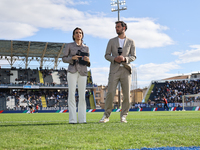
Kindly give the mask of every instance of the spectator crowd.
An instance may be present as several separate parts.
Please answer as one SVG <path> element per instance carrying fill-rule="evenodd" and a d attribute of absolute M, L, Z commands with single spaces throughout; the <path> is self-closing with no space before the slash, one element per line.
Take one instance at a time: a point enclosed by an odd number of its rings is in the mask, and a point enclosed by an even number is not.
<path fill-rule="evenodd" d="M 159 87 L 159 85 L 160 83 L 155 82 L 155 87 L 153 91 L 150 93 L 155 96 L 154 97 L 153 101 L 162 101 L 161 97 L 164 96 L 166 96 L 165 97 L 169 103 L 183 102 L 182 101 L 182 96 L 185 95 L 196 94 L 200 94 L 200 80 L 181 80 L 179 81 L 166 81 L 165 84 L 161 84 L 164 85 Z M 197 97 L 193 98 L 188 98 L 187 101 L 192 101 L 194 102 L 199 100 L 200 98 L 200 97 Z"/>

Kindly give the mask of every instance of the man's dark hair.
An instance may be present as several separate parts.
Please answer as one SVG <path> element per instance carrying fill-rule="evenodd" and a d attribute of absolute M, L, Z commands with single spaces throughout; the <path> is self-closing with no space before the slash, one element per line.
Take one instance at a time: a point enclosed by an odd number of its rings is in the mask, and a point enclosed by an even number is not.
<path fill-rule="evenodd" d="M 84 36 L 83 30 L 81 28 L 77 27 L 73 30 L 73 33 L 72 37 L 75 42 L 74 34 L 75 36 L 75 31 L 77 30 L 81 30 L 82 32 L 82 40 Z"/>
<path fill-rule="evenodd" d="M 125 22 L 121 21 L 116 21 L 115 24 L 121 23 L 121 26 L 124 27 L 125 27 L 125 32 L 127 29 L 127 24 Z"/>

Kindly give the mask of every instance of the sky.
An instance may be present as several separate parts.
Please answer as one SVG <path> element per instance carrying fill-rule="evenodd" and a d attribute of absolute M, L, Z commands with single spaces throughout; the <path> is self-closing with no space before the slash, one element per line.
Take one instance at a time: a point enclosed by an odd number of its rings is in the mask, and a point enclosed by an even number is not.
<path fill-rule="evenodd" d="M 143 88 L 148 87 L 153 80 L 159 80 L 180 75 L 188 75 L 200 71 L 200 21 L 199 17 L 200 11 L 200 0 L 126 0 L 127 10 L 120 11 L 120 19 L 127 23 L 128 28 L 126 32 L 126 36 L 134 40 L 136 47 L 136 53 L 137 59 L 131 63 L 134 70 L 134 74 L 132 83 L 139 88 Z M 73 42 L 72 37 L 72 32 L 74 28 L 79 27 L 83 29 L 84 33 L 84 42 L 89 48 L 91 65 L 88 69 L 92 71 L 93 82 L 99 85 L 107 85 L 108 81 L 109 69 L 110 63 L 104 57 L 107 44 L 110 39 L 117 36 L 115 29 L 115 21 L 117 21 L 117 12 L 111 12 L 111 8 L 116 7 L 111 5 L 112 0 L 25 0 L 0 0 L 0 40 L 7 40 L 33 41 L 67 43 Z M 7 67 L 7 62 L 0 60 L 0 66 Z M 40 65 L 33 62 L 29 64 L 31 68 Z M 67 68 L 67 64 L 61 62 L 58 67 L 62 67 Z M 19 67 L 22 63 L 17 61 L 14 66 Z M 43 64 L 47 66 L 51 64 Z"/>

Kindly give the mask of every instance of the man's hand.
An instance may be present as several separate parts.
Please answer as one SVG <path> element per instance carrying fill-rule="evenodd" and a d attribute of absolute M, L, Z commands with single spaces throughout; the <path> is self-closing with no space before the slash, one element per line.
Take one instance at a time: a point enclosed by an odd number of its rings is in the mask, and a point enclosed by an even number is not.
<path fill-rule="evenodd" d="M 126 61 L 125 57 L 124 57 L 121 55 L 116 57 L 115 58 L 114 60 L 119 63 Z"/>

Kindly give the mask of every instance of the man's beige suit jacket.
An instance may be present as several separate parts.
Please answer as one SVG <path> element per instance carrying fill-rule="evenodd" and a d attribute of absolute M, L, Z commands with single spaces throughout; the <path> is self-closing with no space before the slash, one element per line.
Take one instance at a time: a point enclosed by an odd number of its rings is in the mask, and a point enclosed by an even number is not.
<path fill-rule="evenodd" d="M 108 43 L 105 55 L 106 60 L 110 61 L 111 62 L 110 67 L 110 73 L 116 73 L 120 67 L 120 64 L 114 61 L 115 57 L 119 56 L 118 51 L 119 46 L 119 42 L 118 37 L 116 37 L 111 39 L 110 39 Z M 122 62 L 122 65 L 131 73 L 132 73 L 132 69 L 130 63 L 136 59 L 136 53 L 135 44 L 133 40 L 129 38 L 126 37 L 124 43 L 123 49 L 122 50 L 122 54 L 120 54 L 126 58 L 126 62 Z"/>

